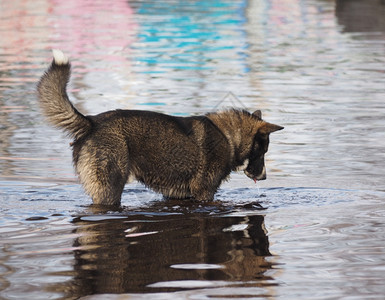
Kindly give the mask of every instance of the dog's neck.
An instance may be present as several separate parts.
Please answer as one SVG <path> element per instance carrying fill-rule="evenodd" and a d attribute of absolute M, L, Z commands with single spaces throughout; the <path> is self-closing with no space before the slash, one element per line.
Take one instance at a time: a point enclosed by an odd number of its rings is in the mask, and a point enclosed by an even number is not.
<path fill-rule="evenodd" d="M 248 112 L 235 110 L 230 110 L 221 112 L 208 114 L 207 116 L 223 133 L 227 138 L 230 148 L 234 168 L 242 164 L 251 150 L 252 140 L 258 129 L 258 120 Z M 245 145 L 249 145 L 246 148 Z"/>

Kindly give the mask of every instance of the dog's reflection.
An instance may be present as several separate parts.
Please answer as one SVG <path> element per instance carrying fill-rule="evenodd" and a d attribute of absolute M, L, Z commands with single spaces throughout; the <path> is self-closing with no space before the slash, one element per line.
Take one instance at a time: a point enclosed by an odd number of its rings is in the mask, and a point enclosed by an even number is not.
<path fill-rule="evenodd" d="M 170 288 L 155 288 L 148 285 L 162 282 L 182 280 L 215 280 L 253 282 L 257 285 L 265 279 L 264 272 L 271 267 L 264 257 L 270 256 L 268 239 L 264 227 L 264 219 L 263 215 L 242 216 L 202 213 L 149 213 L 140 212 L 127 215 L 97 215 L 78 217 L 73 221 L 77 228 L 76 233 L 80 236 L 74 241 L 77 249 L 74 253 L 75 260 L 73 281 L 54 287 L 56 291 L 60 290 L 70 296 L 78 296 L 102 293 L 128 293 L 170 291 L 177 290 Z"/>

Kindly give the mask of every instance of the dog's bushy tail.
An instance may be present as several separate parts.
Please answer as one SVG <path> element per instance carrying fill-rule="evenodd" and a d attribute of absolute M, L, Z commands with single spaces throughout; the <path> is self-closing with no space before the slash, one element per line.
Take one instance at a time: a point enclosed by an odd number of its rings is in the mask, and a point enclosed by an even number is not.
<path fill-rule="evenodd" d="M 76 139 L 80 138 L 86 134 L 91 130 L 92 124 L 91 120 L 82 114 L 73 106 L 68 97 L 66 89 L 70 78 L 71 68 L 68 58 L 61 50 L 53 50 L 53 60 L 49 68 L 41 78 L 38 84 L 37 88 L 40 106 L 44 114 L 52 125 L 65 130 L 69 135 Z"/>

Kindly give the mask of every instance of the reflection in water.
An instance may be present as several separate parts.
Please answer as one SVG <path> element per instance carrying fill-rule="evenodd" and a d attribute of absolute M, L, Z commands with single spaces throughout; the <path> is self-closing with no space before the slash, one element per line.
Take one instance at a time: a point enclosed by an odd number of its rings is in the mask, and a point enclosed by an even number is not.
<path fill-rule="evenodd" d="M 385 0 L 336 0 L 336 15 L 340 24 L 344 26 L 343 31 L 346 32 L 375 32 L 382 35 L 385 39 Z"/>
<path fill-rule="evenodd" d="M 64 292 L 69 296 L 77 296 L 101 293 L 116 293 L 170 291 L 179 290 L 174 286 L 167 284 L 179 280 L 201 280 L 239 282 L 247 282 L 252 286 L 265 286 L 269 278 L 263 274 L 271 266 L 264 258 L 270 255 L 268 240 L 264 227 L 264 216 L 254 215 L 245 217 L 212 215 L 205 213 L 177 214 L 152 214 L 132 214 L 127 216 L 95 215 L 75 218 L 73 222 L 77 226 L 76 233 L 80 235 L 75 241 L 74 245 L 78 250 L 74 251 L 75 261 L 73 281 L 50 287 L 54 290 Z"/>

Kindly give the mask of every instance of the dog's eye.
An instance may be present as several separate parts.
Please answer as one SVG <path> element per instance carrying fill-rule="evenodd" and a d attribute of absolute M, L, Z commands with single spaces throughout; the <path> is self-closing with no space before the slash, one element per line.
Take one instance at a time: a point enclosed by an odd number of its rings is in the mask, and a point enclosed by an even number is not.
<path fill-rule="evenodd" d="M 261 148 L 259 147 L 263 146 L 264 142 L 262 138 L 258 135 L 256 135 L 254 139 L 254 148 Z"/>
<path fill-rule="evenodd" d="M 253 152 L 256 154 L 262 155 L 266 153 L 268 151 L 268 147 L 269 141 L 268 137 L 257 135 L 256 135 L 254 139 Z"/>

